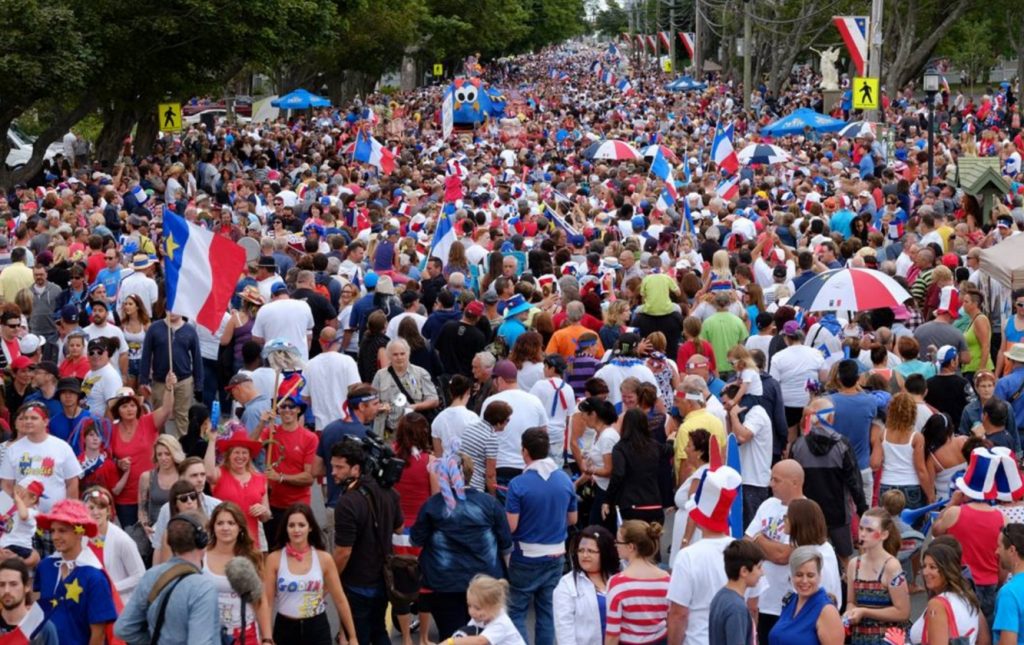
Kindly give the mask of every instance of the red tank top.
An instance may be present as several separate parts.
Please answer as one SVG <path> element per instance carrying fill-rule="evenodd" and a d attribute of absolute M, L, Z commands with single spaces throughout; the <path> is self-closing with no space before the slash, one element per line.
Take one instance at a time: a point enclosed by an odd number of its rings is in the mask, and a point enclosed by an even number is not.
<path fill-rule="evenodd" d="M 955 524 L 949 530 L 949 534 L 961 543 L 963 554 L 962 561 L 969 569 L 976 584 L 982 586 L 994 585 L 998 583 L 998 560 L 995 552 L 1004 520 L 1003 514 L 996 509 L 985 511 L 975 509 L 968 505 L 964 505 Z"/>
<path fill-rule="evenodd" d="M 398 493 L 405 526 L 410 527 L 415 524 L 420 508 L 431 495 L 430 484 L 430 476 L 427 468 L 430 458 L 428 453 L 422 452 L 417 456 L 408 458 L 400 480 L 394 486 L 394 490 Z"/>

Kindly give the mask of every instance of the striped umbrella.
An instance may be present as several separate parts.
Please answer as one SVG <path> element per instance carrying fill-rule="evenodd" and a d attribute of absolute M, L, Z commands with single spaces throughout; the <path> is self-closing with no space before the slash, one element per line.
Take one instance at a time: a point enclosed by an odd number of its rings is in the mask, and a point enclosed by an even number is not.
<path fill-rule="evenodd" d="M 588 147 L 584 153 L 585 157 L 593 159 L 601 159 L 617 161 L 636 161 L 641 159 L 641 155 L 634 147 L 627 143 L 619 140 L 603 140 L 595 143 Z"/>
<path fill-rule="evenodd" d="M 786 303 L 791 306 L 798 307 L 806 311 L 843 311 L 858 312 L 873 309 L 899 306 L 912 296 L 892 278 L 882 272 L 870 269 L 849 268 L 832 270 L 817 275 L 801 286 Z"/>
<path fill-rule="evenodd" d="M 855 121 L 849 123 L 836 133 L 843 138 L 850 138 L 863 137 L 869 134 L 875 135 L 877 131 L 876 123 L 864 121 Z"/>
<path fill-rule="evenodd" d="M 670 162 L 676 164 L 680 162 L 676 154 L 669 148 L 663 145 L 650 145 L 642 150 L 642 156 L 645 158 L 653 158 L 659 149 L 660 149 L 664 157 Z"/>
<path fill-rule="evenodd" d="M 738 154 L 739 161 L 743 164 L 774 164 L 786 162 L 790 159 L 789 154 L 784 150 L 778 146 L 770 144 L 758 143 L 756 144 L 751 144 L 742 149 Z"/>

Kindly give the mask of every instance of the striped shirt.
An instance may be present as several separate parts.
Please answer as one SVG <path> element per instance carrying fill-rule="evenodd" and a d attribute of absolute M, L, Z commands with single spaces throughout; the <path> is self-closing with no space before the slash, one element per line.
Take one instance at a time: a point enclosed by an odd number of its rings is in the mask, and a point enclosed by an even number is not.
<path fill-rule="evenodd" d="M 642 579 L 632 578 L 620 573 L 615 575 L 609 580 L 607 588 L 607 622 L 606 635 L 618 635 L 620 643 L 637 644 L 657 642 L 667 636 L 667 617 L 669 602 L 667 598 L 670 576 L 653 579 Z"/>
<path fill-rule="evenodd" d="M 486 459 L 497 459 L 498 443 L 498 437 L 490 425 L 482 420 L 470 424 L 463 430 L 459 442 L 459 451 L 469 456 L 473 463 L 473 474 L 468 486 L 482 492 L 486 492 Z"/>
<path fill-rule="evenodd" d="M 584 385 L 597 371 L 602 365 L 598 359 L 588 355 L 578 355 L 569 358 L 567 362 L 568 366 L 565 376 L 565 380 L 572 388 L 577 399 L 581 399 L 587 396 Z"/>

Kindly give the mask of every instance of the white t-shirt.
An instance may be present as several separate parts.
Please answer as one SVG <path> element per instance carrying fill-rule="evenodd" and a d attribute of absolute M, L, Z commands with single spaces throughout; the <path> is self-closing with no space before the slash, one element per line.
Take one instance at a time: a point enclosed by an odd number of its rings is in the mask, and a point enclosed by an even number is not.
<path fill-rule="evenodd" d="M 842 355 L 841 339 L 819 323 L 815 323 L 808 331 L 805 339 L 804 344 L 817 350 L 822 352 L 822 347 L 831 356 Z"/>
<path fill-rule="evenodd" d="M 745 385 L 746 383 L 746 394 L 760 397 L 763 393 L 763 389 L 759 373 L 756 369 L 750 368 L 744 368 L 740 373 L 740 378 Z"/>
<path fill-rule="evenodd" d="M 422 331 L 422 329 L 427 319 L 425 316 L 417 313 L 405 312 L 399 314 L 389 321 L 386 329 L 386 333 L 389 338 L 394 339 L 399 338 L 398 328 L 402 321 L 408 317 L 412 317 L 416 322 L 418 330 Z"/>
<path fill-rule="evenodd" d="M 772 424 L 768 415 L 762 406 L 758 405 L 747 411 L 743 425 L 754 434 L 748 441 L 739 445 L 739 451 L 743 484 L 764 487 L 769 487 L 773 439 Z"/>
<path fill-rule="evenodd" d="M 102 326 L 91 324 L 83 329 L 90 341 L 97 338 L 111 338 L 117 340 L 117 349 L 110 357 L 110 362 L 116 364 L 119 358 L 121 352 L 128 352 L 129 348 L 127 342 L 121 329 L 111 323 L 107 323 Z"/>
<path fill-rule="evenodd" d="M 753 538 L 760 534 L 771 540 L 784 544 L 789 544 L 789 537 L 784 528 L 787 507 L 776 497 L 771 497 L 762 503 L 746 530 L 746 536 Z M 782 599 L 790 588 L 790 575 L 788 565 L 781 565 L 765 560 L 763 564 L 764 577 L 767 587 L 760 597 L 759 612 L 779 617 L 782 609 Z"/>
<path fill-rule="evenodd" d="M 620 440 L 620 436 L 616 430 L 612 427 L 606 427 L 598 436 L 596 440 L 586 455 L 595 468 L 603 468 L 605 462 L 604 455 L 611 455 L 615 445 Z M 594 482 L 603 490 L 607 490 L 610 481 L 610 477 L 594 475 Z"/>
<path fill-rule="evenodd" d="M 917 432 L 921 432 L 927 422 L 935 413 L 933 409 L 927 403 L 919 402 L 916 405 L 916 413 L 914 430 Z"/>
<path fill-rule="evenodd" d="M 548 423 L 547 414 L 538 398 L 530 393 L 517 389 L 513 389 L 497 393 L 487 398 L 481 406 L 481 418 L 493 401 L 503 401 L 511 406 L 512 414 L 504 430 L 499 433 L 499 444 L 496 464 L 496 468 L 526 468 L 522 456 L 521 436 L 527 429 L 535 427 L 547 427 Z"/>
<path fill-rule="evenodd" d="M 24 437 L 10 444 L 5 452 L 3 461 L 0 465 L 0 479 L 17 482 L 28 476 L 38 477 L 44 485 L 46 497 L 39 499 L 39 510 L 47 513 L 55 503 L 66 498 L 66 481 L 71 478 L 80 477 L 83 471 L 71 447 L 65 441 L 46 434 L 45 439 L 38 443 Z"/>
<path fill-rule="evenodd" d="M 745 347 L 749 350 L 760 350 L 764 354 L 766 358 L 769 356 L 769 348 L 773 335 L 760 335 L 758 334 L 749 336 L 745 342 Z"/>
<path fill-rule="evenodd" d="M 301 395 L 309 400 L 315 420 L 315 428 L 321 431 L 330 423 L 343 417 L 342 406 L 346 400 L 349 386 L 360 383 L 361 380 L 355 360 L 349 356 L 336 351 L 326 351 L 319 354 L 309 361 L 303 371 L 306 383 Z"/>
<path fill-rule="evenodd" d="M 784 407 L 804 407 L 809 403 L 810 396 L 806 389 L 806 382 L 810 379 L 817 379 L 821 368 L 824 364 L 824 358 L 819 350 L 800 344 L 787 347 L 775 354 L 772 358 L 769 374 L 780 383 Z"/>
<path fill-rule="evenodd" d="M 266 302 L 270 302 L 272 295 L 271 290 L 273 286 L 278 283 L 283 283 L 283 279 L 277 274 L 274 274 L 266 278 L 257 282 L 257 286 L 260 293 Z"/>
<path fill-rule="evenodd" d="M 273 301 L 263 306 L 257 313 L 252 330 L 252 335 L 269 341 L 275 339 L 282 338 L 293 344 L 298 349 L 303 362 L 308 360 L 308 352 L 307 335 L 313 329 L 314 321 L 310 306 L 304 301 L 287 298 Z"/>
<path fill-rule="evenodd" d="M 628 377 L 635 377 L 642 383 L 649 383 L 658 388 L 657 380 L 650 368 L 640 362 L 629 365 L 621 365 L 614 363 L 607 364 L 599 369 L 593 376 L 604 381 L 609 389 L 608 401 L 614 405 L 620 404 L 621 400 L 620 384 Z"/>
<path fill-rule="evenodd" d="M 711 602 L 716 592 L 724 586 L 728 580 L 725 572 L 723 552 L 726 547 L 733 542 L 733 538 L 727 536 L 716 538 L 705 538 L 681 550 L 677 553 L 673 562 L 667 597 L 670 602 L 689 609 L 689 617 L 683 645 L 706 645 L 709 641 L 709 616 Z"/>
<path fill-rule="evenodd" d="M 527 645 L 518 631 L 515 627 L 507 613 L 503 610 L 497 617 L 485 625 L 477 622 L 471 619 L 468 625 L 479 628 L 483 627 L 482 631 L 477 635 L 484 637 L 490 645 Z M 455 636 L 462 636 L 467 634 L 456 632 Z"/>
<path fill-rule="evenodd" d="M 529 392 L 538 381 L 543 378 L 543 363 L 528 362 L 524 362 L 523 367 L 517 371 L 517 383 L 519 388 L 525 391 Z"/>
<path fill-rule="evenodd" d="M 571 387 L 560 378 L 556 377 L 552 379 L 543 378 L 535 383 L 529 392 L 536 396 L 541 402 L 548 415 L 548 428 L 552 443 L 550 451 L 552 457 L 558 465 L 563 463 L 567 420 L 576 412 L 577 406 L 576 399 Z"/>
<path fill-rule="evenodd" d="M 124 385 L 120 372 L 109 363 L 98 370 L 91 370 L 87 373 L 82 385 L 82 389 L 85 394 L 86 405 L 92 414 L 103 417 L 106 413 L 108 400 Z"/>
<path fill-rule="evenodd" d="M 480 417 L 476 413 L 464 406 L 449 407 L 440 412 L 434 420 L 431 426 L 431 437 L 441 440 L 443 452 L 452 450 L 454 442 L 460 438 L 463 430 L 472 424 L 480 421 Z"/>
<path fill-rule="evenodd" d="M 353 308 L 351 304 L 341 310 L 338 316 L 338 334 L 342 333 L 350 328 L 351 315 Z M 354 330 L 351 336 L 349 343 L 347 347 L 342 347 L 341 350 L 345 352 L 358 353 L 359 335 L 358 330 Z"/>
<path fill-rule="evenodd" d="M 142 301 L 147 314 L 152 316 L 152 306 L 159 297 L 159 293 L 157 283 L 151 278 L 140 272 L 134 272 L 123 279 L 120 284 L 117 295 L 117 305 L 119 310 L 129 295 L 138 295 Z"/>
<path fill-rule="evenodd" d="M 0 540 L 0 548 L 7 548 L 11 546 L 15 546 L 29 549 L 33 548 L 32 540 L 36 532 L 38 509 L 29 507 L 28 512 L 29 517 L 25 520 L 21 519 L 16 506 L 11 509 L 9 517 L 4 518 L 4 532 Z"/>

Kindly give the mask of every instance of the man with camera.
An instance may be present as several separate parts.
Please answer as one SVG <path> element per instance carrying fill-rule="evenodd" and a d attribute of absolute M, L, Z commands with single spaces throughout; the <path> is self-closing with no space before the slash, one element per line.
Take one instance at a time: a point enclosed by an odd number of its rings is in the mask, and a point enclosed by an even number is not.
<path fill-rule="evenodd" d="M 403 532 L 403 518 L 397 494 L 391 488 L 400 474 L 400 467 L 390 455 L 390 451 L 373 438 L 361 439 L 346 437 L 331 448 L 330 464 L 332 477 L 342 490 L 335 506 L 335 541 L 334 556 L 361 644 L 391 645 L 385 622 L 385 613 L 389 601 L 385 586 L 384 571 L 386 556 L 392 553 L 391 534 Z"/>
<path fill-rule="evenodd" d="M 221 641 L 221 626 L 218 611 L 218 593 L 210 578 L 202 574 L 203 560 L 209 537 L 198 514 L 186 512 L 169 519 L 166 531 L 167 541 L 173 555 L 169 561 L 150 570 L 143 576 L 129 602 L 115 624 L 115 635 L 129 644 L 154 642 L 160 645 L 218 645 Z"/>

